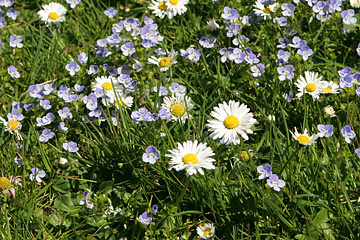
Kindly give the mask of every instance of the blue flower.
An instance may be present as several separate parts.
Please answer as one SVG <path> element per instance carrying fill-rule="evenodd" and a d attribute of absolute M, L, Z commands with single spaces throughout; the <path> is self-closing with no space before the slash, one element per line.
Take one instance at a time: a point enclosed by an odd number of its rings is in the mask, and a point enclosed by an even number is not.
<path fill-rule="evenodd" d="M 152 208 L 152 212 L 155 216 L 157 214 L 158 210 L 158 206 L 157 205 L 153 205 Z"/>
<path fill-rule="evenodd" d="M 83 196 L 79 203 L 79 205 L 84 205 L 86 202 L 86 207 L 91 209 L 93 208 L 93 204 L 92 202 L 88 200 L 89 196 L 90 195 L 88 191 L 84 191 Z"/>
<path fill-rule="evenodd" d="M 54 134 L 51 130 L 47 129 L 45 129 L 41 132 L 43 133 L 39 136 L 39 141 L 43 143 L 47 142 L 52 138 L 55 136 L 55 132 Z"/>
<path fill-rule="evenodd" d="M 88 57 L 87 57 L 85 52 L 83 52 L 79 54 L 77 58 L 80 63 L 87 63 L 88 59 Z"/>
<path fill-rule="evenodd" d="M 349 143 L 352 141 L 350 140 L 356 137 L 356 134 L 349 125 L 345 125 L 347 126 L 344 126 L 344 128 L 342 128 L 341 132 L 343 136 L 344 137 L 346 142 Z"/>
<path fill-rule="evenodd" d="M 110 8 L 106 10 L 105 9 L 104 14 L 110 18 L 112 18 L 116 15 L 118 11 L 112 8 Z"/>
<path fill-rule="evenodd" d="M 51 105 L 49 100 L 45 99 L 41 99 L 39 104 L 43 109 L 47 110 L 51 109 L 52 106 Z"/>
<path fill-rule="evenodd" d="M 138 217 L 138 218 L 142 224 L 147 225 L 148 225 L 152 222 L 152 218 L 150 214 L 148 212 L 144 212 L 143 214 Z"/>
<path fill-rule="evenodd" d="M 73 8 L 71 9 L 76 8 L 76 6 L 82 1 L 80 0 L 66 0 L 66 3 L 70 4 L 70 7 Z"/>
<path fill-rule="evenodd" d="M 157 163 L 156 162 L 160 157 L 160 153 L 154 146 L 150 146 L 146 148 L 145 152 L 142 156 L 142 158 L 143 162 L 153 164 Z"/>
<path fill-rule="evenodd" d="M 18 16 L 18 12 L 12 8 L 10 8 L 7 13 L 7 16 L 12 19 L 15 20 L 16 20 L 17 16 Z"/>
<path fill-rule="evenodd" d="M 31 169 L 30 180 L 33 181 L 34 179 L 39 183 L 43 182 L 42 181 L 42 177 L 43 179 L 46 175 L 45 171 L 41 170 L 40 170 L 37 168 L 33 168 Z"/>
<path fill-rule="evenodd" d="M 301 49 L 298 49 L 297 54 L 301 55 L 304 61 L 308 60 L 308 57 L 312 55 L 313 53 L 313 52 L 307 45 L 303 45 L 299 48 Z"/>
<path fill-rule="evenodd" d="M 65 70 L 68 70 L 71 76 L 74 76 L 76 72 L 80 71 L 80 66 L 74 61 L 72 61 L 68 64 L 67 64 L 65 68 L 67 69 Z"/>
<path fill-rule="evenodd" d="M 131 56 L 134 52 L 135 54 L 136 50 L 133 43 L 129 41 L 130 42 L 127 42 L 121 46 L 121 50 L 123 55 L 126 56 Z"/>
<path fill-rule="evenodd" d="M 6 21 L 4 17 L 0 16 L 0 28 L 4 28 L 6 25 Z"/>
<path fill-rule="evenodd" d="M 321 124 L 317 125 L 317 127 L 319 131 L 319 133 L 317 135 L 320 137 L 327 137 L 327 138 L 333 135 L 333 131 L 334 127 L 333 125 L 324 125 Z"/>
<path fill-rule="evenodd" d="M 23 40 L 22 36 L 13 35 L 11 36 L 10 37 L 10 46 L 16 48 L 16 47 L 18 48 L 22 48 L 23 46 L 22 42 Z"/>
<path fill-rule="evenodd" d="M 356 151 L 355 152 L 360 159 L 360 148 L 358 148 L 354 150 Z"/>
<path fill-rule="evenodd" d="M 78 152 L 79 150 L 78 146 L 77 148 L 77 143 L 72 141 L 68 142 L 63 143 L 63 148 L 68 151 L 71 152 Z"/>
<path fill-rule="evenodd" d="M 12 65 L 8 68 L 8 72 L 12 78 L 20 78 L 20 74 L 17 70 L 16 67 L 15 67 Z"/>
<path fill-rule="evenodd" d="M 267 184 L 276 191 L 279 192 L 285 185 L 285 181 L 280 179 L 279 178 L 276 174 L 271 174 L 267 180 Z"/>
<path fill-rule="evenodd" d="M 354 16 L 355 15 L 355 11 L 352 9 L 347 9 L 349 10 L 345 10 L 341 12 L 341 15 L 343 19 L 344 24 L 348 25 L 350 24 L 354 24 L 358 21 L 357 20 Z"/>
<path fill-rule="evenodd" d="M 260 173 L 259 180 L 269 177 L 272 173 L 272 166 L 270 164 L 267 164 L 263 165 L 257 167 L 257 172 Z"/>

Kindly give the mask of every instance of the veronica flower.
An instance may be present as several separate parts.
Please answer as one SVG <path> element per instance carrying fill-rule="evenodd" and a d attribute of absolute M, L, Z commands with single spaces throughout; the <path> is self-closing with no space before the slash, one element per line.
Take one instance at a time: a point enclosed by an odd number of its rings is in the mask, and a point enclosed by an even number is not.
<path fill-rule="evenodd" d="M 77 143 L 72 141 L 68 142 L 63 143 L 63 148 L 68 151 L 71 152 L 78 152 L 79 150 L 78 146 L 77 148 Z"/>
<path fill-rule="evenodd" d="M 16 20 L 17 16 L 18 16 L 18 12 L 12 8 L 10 8 L 7 13 L 7 16 L 12 19 L 15 20 Z"/>
<path fill-rule="evenodd" d="M 55 132 L 54 134 L 52 131 L 48 129 L 44 129 L 42 132 L 42 133 L 39 137 L 39 141 L 44 143 L 48 141 L 55 136 Z"/>
<path fill-rule="evenodd" d="M 333 125 L 324 125 L 321 124 L 317 125 L 317 127 L 319 131 L 319 133 L 317 135 L 320 137 L 327 137 L 327 138 L 333 135 L 333 131 L 334 127 Z"/>
<path fill-rule="evenodd" d="M 280 81 L 284 81 L 285 79 L 292 80 L 294 77 L 294 69 L 292 65 L 287 65 L 283 67 L 279 67 L 278 66 L 277 71 L 279 75 L 279 79 Z"/>
<path fill-rule="evenodd" d="M 11 36 L 10 37 L 10 46 L 16 48 L 16 47 L 18 48 L 22 48 L 23 46 L 22 42 L 23 40 L 22 36 L 13 35 Z"/>
<path fill-rule="evenodd" d="M 354 16 L 355 15 L 355 11 L 352 9 L 347 9 L 349 10 L 345 10 L 341 12 L 341 15 L 343 19 L 344 24 L 348 25 L 350 24 L 354 24 L 358 21 L 357 20 Z"/>
<path fill-rule="evenodd" d="M 4 17 L 0 16 L 0 29 L 5 27 L 6 25 L 6 21 Z"/>
<path fill-rule="evenodd" d="M 30 180 L 33 181 L 34 181 L 34 179 L 39 183 L 43 182 L 42 181 L 42 177 L 43 179 L 46 175 L 45 171 L 41 170 L 40 171 L 37 167 L 31 169 Z"/>
<path fill-rule="evenodd" d="M 356 151 L 355 152 L 360 159 L 360 148 L 358 148 L 354 150 Z"/>
<path fill-rule="evenodd" d="M 65 68 L 67 69 L 65 70 L 68 70 L 71 76 L 74 76 L 76 72 L 80 71 L 80 66 L 74 61 L 72 61 L 68 64 L 67 64 Z"/>
<path fill-rule="evenodd" d="M 53 91 L 56 89 L 56 84 L 54 83 L 50 84 L 47 84 L 43 85 L 43 93 L 44 95 L 48 95 Z"/>
<path fill-rule="evenodd" d="M 87 63 L 88 59 L 88 56 L 87 58 L 86 53 L 82 52 L 82 54 L 81 52 L 77 58 L 80 63 Z"/>
<path fill-rule="evenodd" d="M 51 109 L 52 106 L 51 105 L 49 100 L 45 99 L 41 99 L 39 104 L 43 109 L 47 110 Z"/>
<path fill-rule="evenodd" d="M 8 68 L 8 72 L 12 78 L 20 78 L 20 74 L 17 70 L 16 67 L 15 67 L 12 65 Z"/>
<path fill-rule="evenodd" d="M 226 62 L 227 59 L 231 60 L 230 59 L 230 57 L 233 52 L 234 48 L 230 47 L 228 49 L 224 48 L 222 48 L 219 52 L 221 56 L 221 61 L 222 63 Z"/>
<path fill-rule="evenodd" d="M 208 37 L 202 37 L 199 41 L 199 43 L 202 47 L 207 48 L 213 48 L 217 45 L 215 44 L 216 42 L 216 38 L 214 37 L 206 38 Z"/>
<path fill-rule="evenodd" d="M 261 63 L 258 64 L 253 66 L 251 66 L 252 76 L 255 77 L 261 77 L 265 72 L 265 65 Z"/>
<path fill-rule="evenodd" d="M 118 12 L 118 11 L 112 8 L 110 8 L 106 10 L 105 9 L 104 14 L 110 18 L 113 18 Z"/>
<path fill-rule="evenodd" d="M 88 191 L 84 191 L 83 196 L 79 203 L 79 205 L 84 205 L 86 202 L 86 207 L 92 209 L 93 207 L 93 203 L 88 200 L 89 196 L 90 195 Z"/>
<path fill-rule="evenodd" d="M 280 38 L 279 41 L 280 44 L 275 47 L 279 48 L 283 48 L 282 49 L 286 48 L 289 43 L 289 40 L 286 38 Z"/>
<path fill-rule="evenodd" d="M 73 8 L 77 8 L 75 7 L 82 1 L 80 0 L 66 0 L 66 3 L 70 4 L 70 8 L 75 9 Z"/>
<path fill-rule="evenodd" d="M 61 118 L 61 120 L 68 119 L 72 119 L 73 116 L 72 115 L 69 108 L 68 107 L 64 107 L 64 108 L 59 110 L 58 113 Z"/>
<path fill-rule="evenodd" d="M 133 43 L 129 41 L 130 42 L 127 42 L 120 47 L 121 50 L 123 55 L 126 56 L 130 56 L 136 52 L 136 50 Z"/>
<path fill-rule="evenodd" d="M 160 86 L 159 91 L 159 96 L 164 96 L 168 95 L 168 91 L 166 87 L 162 86 Z M 156 86 L 153 87 L 154 92 L 158 92 L 158 87 Z"/>
<path fill-rule="evenodd" d="M 285 181 L 280 179 L 279 178 L 276 174 L 271 174 L 267 180 L 267 184 L 276 191 L 279 192 L 285 185 Z"/>
<path fill-rule="evenodd" d="M 229 22 L 233 22 L 238 19 L 239 19 L 240 16 L 237 10 L 236 9 L 232 9 L 226 6 L 225 6 L 222 14 L 221 17 Z"/>
<path fill-rule="evenodd" d="M 270 164 L 266 164 L 264 165 L 258 166 L 257 168 L 257 172 L 260 173 L 259 180 L 263 179 L 270 176 L 272 173 L 272 166 Z"/>
<path fill-rule="evenodd" d="M 65 123 L 64 122 L 60 122 L 58 127 L 60 131 L 67 131 L 68 129 L 65 125 Z"/>
<path fill-rule="evenodd" d="M 157 161 L 160 157 L 160 153 L 154 146 L 151 146 L 147 147 L 145 151 L 146 151 L 142 156 L 142 158 L 143 162 L 152 164 L 156 163 L 156 159 Z"/>
<path fill-rule="evenodd" d="M 292 16 L 294 14 L 295 6 L 293 4 L 289 4 L 286 3 L 282 4 L 281 8 L 283 11 L 282 10 L 282 15 L 288 17 Z"/>
<path fill-rule="evenodd" d="M 144 212 L 143 214 L 138 217 L 139 221 L 143 224 L 146 225 L 150 225 L 151 221 L 152 223 L 152 218 L 150 214 L 148 212 Z"/>
<path fill-rule="evenodd" d="M 97 74 L 98 70 L 98 66 L 96 65 L 90 65 L 88 73 L 88 75 L 95 74 Z"/>
<path fill-rule="evenodd" d="M 343 126 L 345 127 L 341 129 L 341 132 L 347 143 L 351 143 L 351 139 L 352 139 L 356 137 L 356 134 L 349 125 L 345 125 L 347 126 Z"/>

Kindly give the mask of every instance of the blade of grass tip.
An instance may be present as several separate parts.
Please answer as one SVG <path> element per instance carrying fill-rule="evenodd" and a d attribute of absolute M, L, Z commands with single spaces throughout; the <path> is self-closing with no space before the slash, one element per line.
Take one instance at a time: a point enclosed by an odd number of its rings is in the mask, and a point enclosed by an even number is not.
<path fill-rule="evenodd" d="M 7 239 L 10 240 L 12 239 L 12 235 L 10 229 L 10 224 L 7 211 L 5 207 L 4 209 L 4 214 L 6 223 L 6 227 Z"/>

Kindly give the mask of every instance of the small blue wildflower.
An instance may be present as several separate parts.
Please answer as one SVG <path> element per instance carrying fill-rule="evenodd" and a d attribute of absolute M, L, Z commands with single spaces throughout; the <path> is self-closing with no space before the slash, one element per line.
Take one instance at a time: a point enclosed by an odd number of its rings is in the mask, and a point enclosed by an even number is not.
<path fill-rule="evenodd" d="M 51 105 L 49 100 L 47 99 L 41 99 L 39 104 L 43 109 L 47 110 L 51 109 L 52 106 Z"/>
<path fill-rule="evenodd" d="M 167 109 L 160 109 L 158 114 L 159 118 L 163 120 L 167 120 L 171 118 L 172 116 L 173 115 L 166 110 Z"/>
<path fill-rule="evenodd" d="M 233 61 L 237 64 L 239 64 L 243 62 L 247 56 L 246 52 L 243 51 L 239 48 L 233 48 L 232 51 L 229 56 L 229 60 Z"/>
<path fill-rule="evenodd" d="M 356 137 L 356 134 L 349 125 L 345 125 L 347 126 L 343 126 L 345 127 L 341 129 L 341 132 L 347 143 L 351 143 L 351 139 L 352 139 Z"/>
<path fill-rule="evenodd" d="M 181 94 L 185 93 L 186 89 L 185 87 L 175 82 L 172 82 L 171 86 L 169 86 L 169 90 L 174 94 Z"/>
<path fill-rule="evenodd" d="M 236 9 L 232 9 L 226 6 L 225 6 L 222 14 L 221 17 L 226 20 L 231 23 L 238 19 L 239 19 L 240 16 L 237 10 Z"/>
<path fill-rule="evenodd" d="M 216 38 L 214 37 L 206 38 L 208 37 L 202 37 L 199 41 L 199 43 L 202 47 L 207 48 L 214 48 L 216 46 L 215 41 L 216 43 Z"/>
<path fill-rule="evenodd" d="M 74 91 L 78 92 L 82 92 L 85 88 L 85 86 L 80 86 L 79 84 L 75 84 L 74 87 Z"/>
<path fill-rule="evenodd" d="M 157 214 L 158 210 L 158 206 L 157 205 L 153 205 L 152 208 L 152 212 L 155 216 Z"/>
<path fill-rule="evenodd" d="M 56 84 L 54 83 L 50 84 L 47 84 L 43 85 L 43 93 L 44 95 L 48 95 L 53 91 L 56 89 Z"/>
<path fill-rule="evenodd" d="M 271 174 L 267 180 L 267 184 L 276 191 L 279 192 L 285 185 L 285 181 L 280 179 L 279 178 L 276 174 Z"/>
<path fill-rule="evenodd" d="M 105 9 L 104 14 L 110 18 L 112 18 L 116 15 L 118 11 L 112 8 L 110 8 L 106 10 Z"/>
<path fill-rule="evenodd" d="M 70 63 L 65 66 L 67 67 L 65 67 L 68 72 L 69 70 L 70 75 L 73 76 L 74 76 L 76 72 L 80 71 L 80 67 L 75 61 L 71 61 Z"/>
<path fill-rule="evenodd" d="M 294 77 L 294 69 L 292 65 L 285 65 L 287 66 L 279 67 L 278 66 L 277 70 L 279 74 L 279 80 L 282 81 L 287 80 L 285 79 L 292 80 Z"/>
<path fill-rule="evenodd" d="M 72 141 L 68 142 L 63 143 L 63 147 L 65 151 L 66 150 L 70 152 L 78 152 L 79 150 L 78 146 L 77 148 L 77 143 Z"/>
<path fill-rule="evenodd" d="M 327 138 L 333 135 L 334 126 L 332 125 L 324 125 L 320 124 L 318 125 L 317 126 L 318 131 L 319 129 L 319 133 L 317 135 L 320 137 L 327 137 Z"/>
<path fill-rule="evenodd" d="M 11 36 L 10 37 L 10 46 L 16 48 L 16 47 L 18 48 L 22 48 L 23 46 L 22 42 L 23 40 L 22 36 L 13 35 Z"/>
<path fill-rule="evenodd" d="M 258 166 L 257 168 L 257 172 L 260 173 L 259 180 L 261 180 L 268 177 L 272 174 L 272 166 L 270 164 L 266 164 L 264 165 Z"/>
<path fill-rule="evenodd" d="M 72 119 L 73 115 L 72 117 L 72 113 L 71 113 L 69 108 L 68 107 L 64 107 L 64 108 L 58 111 L 58 113 L 61 118 L 61 120 L 68 119 Z"/>
<path fill-rule="evenodd" d="M 280 44 L 275 47 L 279 48 L 283 48 L 282 49 L 286 48 L 289 43 L 289 40 L 286 38 L 280 38 L 279 41 Z"/>
<path fill-rule="evenodd" d="M 195 49 L 191 47 L 190 47 L 185 50 L 182 49 L 180 50 L 181 56 L 186 58 L 194 62 L 196 62 L 200 60 L 201 54 L 200 49 Z"/>
<path fill-rule="evenodd" d="M 97 74 L 98 70 L 99 67 L 96 65 L 90 65 L 88 73 L 88 75 L 94 74 L 93 75 Z"/>
<path fill-rule="evenodd" d="M 12 78 L 20 78 L 20 74 L 17 70 L 16 67 L 15 67 L 12 65 L 8 68 L 8 72 Z"/>
<path fill-rule="evenodd" d="M 356 148 L 358 149 L 354 149 L 356 150 L 354 151 L 360 159 L 360 148 Z"/>
<path fill-rule="evenodd" d="M 153 146 L 148 146 L 145 151 L 145 152 L 142 156 L 142 158 L 143 162 L 153 164 L 157 163 L 156 162 L 160 157 L 160 152 Z"/>
<path fill-rule="evenodd" d="M 309 56 L 310 56 L 314 53 L 313 52 L 307 45 L 304 45 L 299 48 L 301 49 L 298 49 L 297 54 L 301 55 L 304 61 L 307 61 Z"/>
<path fill-rule="evenodd" d="M 13 108 L 11 112 L 7 114 L 7 117 L 9 121 L 12 120 L 18 121 L 22 121 L 24 118 L 23 114 L 20 113 L 19 108 Z"/>
<path fill-rule="evenodd" d="M 150 214 L 148 212 L 144 212 L 143 214 L 138 217 L 138 218 L 142 224 L 147 225 L 148 225 L 152 222 L 152 218 Z"/>
<path fill-rule="evenodd" d="M 43 90 L 43 85 L 39 84 L 35 84 L 37 85 L 30 85 L 29 88 L 29 93 L 32 98 L 42 98 L 44 94 L 42 90 Z"/>
<path fill-rule="evenodd" d="M 58 127 L 60 131 L 63 131 L 64 132 L 68 130 L 68 128 L 66 127 L 64 122 L 60 122 Z"/>
<path fill-rule="evenodd" d="M 7 13 L 7 16 L 12 19 L 15 20 L 16 20 L 17 16 L 18 16 L 18 12 L 12 8 L 10 8 Z"/>
<path fill-rule="evenodd" d="M 293 15 L 295 10 L 295 6 L 293 4 L 289 4 L 285 3 L 281 5 L 281 9 L 283 10 L 282 13 L 283 16 L 288 17 L 292 16 Z"/>
<path fill-rule="evenodd" d="M 39 141 L 43 143 L 47 142 L 52 138 L 55 136 L 55 132 L 54 134 L 50 129 L 45 129 L 41 132 L 43 133 L 39 136 Z"/>
<path fill-rule="evenodd" d="M 160 86 L 159 92 L 159 96 L 163 96 L 168 95 L 168 91 L 166 87 L 162 86 Z M 158 87 L 156 86 L 153 87 L 154 92 L 158 92 Z"/>
<path fill-rule="evenodd" d="M 46 175 L 45 171 L 41 170 L 40 171 L 37 167 L 31 169 L 30 180 L 33 181 L 34 181 L 34 179 L 39 183 L 43 182 L 42 181 L 42 177 L 43 179 Z"/>
<path fill-rule="evenodd" d="M 348 25 L 350 24 L 354 24 L 358 21 L 357 20 L 354 16 L 355 15 L 355 11 L 352 9 L 347 9 L 349 10 L 345 10 L 341 12 L 341 15 L 343 19 L 344 24 Z"/>
<path fill-rule="evenodd" d="M 19 169 L 22 165 L 23 161 L 23 156 L 20 152 L 16 152 L 16 157 L 15 155 L 14 161 L 17 165 Z"/>
<path fill-rule="evenodd" d="M 88 58 L 85 52 L 83 52 L 79 54 L 77 58 L 80 63 L 87 63 L 88 59 Z"/>
<path fill-rule="evenodd" d="M 6 21 L 4 17 L 0 16 L 0 29 L 5 27 L 6 25 Z"/>
<path fill-rule="evenodd" d="M 77 8 L 75 7 L 82 1 L 80 0 L 66 0 L 66 3 L 70 4 L 70 8 L 75 9 L 73 8 Z"/>
<path fill-rule="evenodd" d="M 257 78 L 262 76 L 265 72 L 265 65 L 261 63 L 258 64 L 253 66 L 251 66 L 252 76 Z"/>
<path fill-rule="evenodd" d="M 224 63 L 225 63 L 228 58 L 230 61 L 230 56 L 233 52 L 234 48 L 230 47 L 228 49 L 224 48 L 222 48 L 219 52 L 221 56 L 221 62 Z"/>
<path fill-rule="evenodd" d="M 84 191 L 83 196 L 79 203 L 79 205 L 84 205 L 86 202 L 86 207 L 91 209 L 93 208 L 93 204 L 92 202 L 88 200 L 89 196 L 90 195 L 88 191 Z"/>
<path fill-rule="evenodd" d="M 136 52 L 136 50 L 133 43 L 129 41 L 130 42 L 127 42 L 120 47 L 121 50 L 123 55 L 126 56 L 130 56 Z"/>
<path fill-rule="evenodd" d="M 295 36 L 292 40 L 292 43 L 288 45 L 291 47 L 294 48 L 299 48 L 304 45 L 306 45 L 306 41 L 299 38 L 300 37 Z"/>

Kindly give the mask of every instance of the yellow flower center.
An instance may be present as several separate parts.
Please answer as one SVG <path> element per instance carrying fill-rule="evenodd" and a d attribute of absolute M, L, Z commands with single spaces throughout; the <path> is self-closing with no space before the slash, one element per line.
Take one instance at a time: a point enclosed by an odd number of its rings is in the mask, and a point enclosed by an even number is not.
<path fill-rule="evenodd" d="M 314 92 L 316 89 L 316 85 L 312 83 L 310 83 L 306 85 L 305 89 L 309 92 Z"/>
<path fill-rule="evenodd" d="M 196 164 L 198 161 L 198 160 L 195 154 L 189 153 L 190 154 L 186 154 L 182 159 L 182 160 L 185 164 L 189 164 L 189 162 L 192 162 L 192 164 Z"/>
<path fill-rule="evenodd" d="M 238 118 L 232 115 L 227 117 L 226 118 L 223 123 L 224 123 L 224 125 L 227 129 L 231 129 L 235 128 L 239 125 L 239 121 Z"/>
<path fill-rule="evenodd" d="M 102 84 L 102 87 L 107 90 L 112 90 L 113 89 L 113 85 L 109 82 L 106 82 Z"/>
<path fill-rule="evenodd" d="M 323 91 L 324 93 L 328 93 L 332 92 L 331 88 L 325 88 Z"/>
<path fill-rule="evenodd" d="M 159 8 L 160 9 L 164 11 L 167 10 L 167 6 L 166 6 L 165 2 L 160 2 L 158 6 Z"/>
<path fill-rule="evenodd" d="M 184 105 L 180 104 L 176 103 L 178 104 L 173 104 L 171 107 L 171 114 L 177 117 L 181 116 L 185 113 L 185 109 Z"/>
<path fill-rule="evenodd" d="M 49 13 L 49 17 L 51 20 L 55 20 L 59 18 L 58 14 L 55 12 L 51 12 Z"/>
<path fill-rule="evenodd" d="M 203 236 L 206 237 L 212 234 L 211 233 L 211 232 L 207 230 L 203 233 Z"/>
<path fill-rule="evenodd" d="M 301 135 L 297 137 L 297 141 L 301 144 L 309 144 L 310 139 L 309 138 L 309 137 L 302 135 Z"/>
<path fill-rule="evenodd" d="M 178 4 L 178 0 L 170 0 L 170 3 L 173 5 L 177 5 Z"/>
<path fill-rule="evenodd" d="M 264 13 L 269 14 L 271 13 L 269 12 L 272 12 L 271 8 L 269 7 L 267 7 L 263 9 Z"/>
<path fill-rule="evenodd" d="M 171 59 L 167 57 L 163 57 L 165 58 L 162 58 L 159 62 L 160 67 L 168 67 L 171 63 Z"/>
<path fill-rule="evenodd" d="M 115 105 L 118 106 L 123 106 L 124 104 L 125 103 L 121 100 L 119 100 L 115 102 Z"/>
<path fill-rule="evenodd" d="M 18 121 L 14 120 L 10 120 L 7 125 L 9 129 L 13 131 L 14 130 L 18 127 L 19 123 Z"/>
<path fill-rule="evenodd" d="M 5 177 L 0 177 L 0 188 L 1 190 L 8 189 L 11 187 L 11 184 L 9 179 Z"/>

